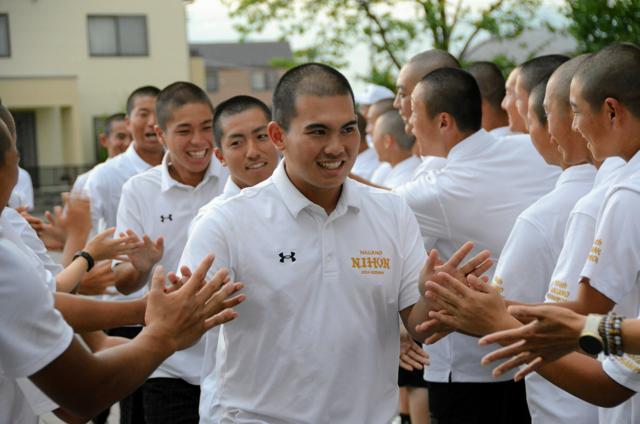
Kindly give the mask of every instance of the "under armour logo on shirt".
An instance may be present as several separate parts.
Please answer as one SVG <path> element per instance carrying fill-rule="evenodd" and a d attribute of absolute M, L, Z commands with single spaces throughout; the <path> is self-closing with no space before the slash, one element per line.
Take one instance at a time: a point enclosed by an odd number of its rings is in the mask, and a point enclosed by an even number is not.
<path fill-rule="evenodd" d="M 172 214 L 168 214 L 167 216 L 162 215 L 160 216 L 162 224 L 163 223 L 167 220 L 170 221 L 172 221 Z"/>
<path fill-rule="evenodd" d="M 286 255 L 282 252 L 279 253 L 280 261 L 282 263 L 284 263 L 287 259 L 292 261 L 290 262 L 295 262 L 296 260 L 295 256 L 295 252 L 291 251 L 290 254 L 291 255 Z"/>

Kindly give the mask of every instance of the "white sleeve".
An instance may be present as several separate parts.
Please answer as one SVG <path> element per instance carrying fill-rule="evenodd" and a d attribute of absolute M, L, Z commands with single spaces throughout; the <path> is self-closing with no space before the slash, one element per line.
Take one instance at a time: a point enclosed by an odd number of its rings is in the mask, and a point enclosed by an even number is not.
<path fill-rule="evenodd" d="M 400 311 L 415 304 L 419 300 L 418 282 L 421 269 L 426 260 L 426 253 L 420 231 L 414 215 L 402 199 L 398 199 L 401 204 L 400 222 L 396 224 L 401 228 L 401 232 L 403 251 L 402 278 L 400 285 L 398 304 Z"/>
<path fill-rule="evenodd" d="M 580 213 L 575 213 L 570 216 L 565 235 L 565 240 L 549 282 L 548 290 L 545 296 L 545 302 L 552 303 L 571 301 L 576 299 L 579 288 L 580 275 L 588 256 L 593 242 L 595 231 L 595 222 L 594 218 L 586 214 Z"/>
<path fill-rule="evenodd" d="M 0 344 L 0 370 L 9 377 L 16 378 L 31 376 L 53 361 L 67 349 L 73 337 L 73 332 L 53 305 L 53 297 L 29 266 L 28 259 L 21 253 L 7 239 L 0 237 L 0 267 L 3 271 L 0 275 Z"/>
<path fill-rule="evenodd" d="M 410 182 L 401 185 L 392 191 L 403 197 L 415 215 L 422 235 L 425 239 L 434 240 L 451 237 L 449 224 L 440 193 L 440 188 L 435 174 L 427 173 Z M 431 246 L 424 246 L 428 248 Z"/>
<path fill-rule="evenodd" d="M 628 355 L 626 354 L 621 357 L 607 356 L 603 363 L 603 370 L 608 376 L 619 384 L 627 388 L 636 392 L 640 391 L 640 355 Z"/>
<path fill-rule="evenodd" d="M 134 185 L 132 185 L 130 180 L 122 187 L 122 195 L 118 206 L 116 222 L 116 236 L 130 229 L 141 239 L 146 233 L 142 220 L 143 215 L 141 211 L 138 201 L 141 197 L 141 193 L 137 193 Z M 117 260 L 112 260 L 113 267 L 122 261 Z"/>
<path fill-rule="evenodd" d="M 524 303 L 538 303 L 543 301 L 556 260 L 553 253 L 556 249 L 551 245 L 543 229 L 526 219 L 519 217 L 516 222 L 502 251 L 494 275 L 493 285 L 502 291 L 502 295 L 506 299 Z"/>
<path fill-rule="evenodd" d="M 100 169 L 96 169 L 95 172 L 91 172 L 85 185 L 84 189 L 91 202 L 91 211 L 93 227 L 93 231 L 99 231 L 100 221 L 107 222 L 107 216 L 106 218 L 105 208 L 109 201 L 109 186 L 102 181 Z"/>
<path fill-rule="evenodd" d="M 640 265 L 640 221 L 637 214 L 640 204 L 640 195 L 634 191 L 621 189 L 611 195 L 605 205 L 598 220 L 595 238 L 581 275 L 589 279 L 589 284 L 601 293 L 616 303 L 621 303 L 630 292 L 636 288 L 636 281 Z"/>
<path fill-rule="evenodd" d="M 224 206 L 220 206 L 216 205 L 208 210 L 199 220 L 195 222 L 192 228 L 181 258 L 179 262 L 179 267 L 186 266 L 193 271 L 195 270 L 205 256 L 211 253 L 215 255 L 215 260 L 207 275 L 207 279 L 210 279 L 218 269 L 225 267 L 229 269 L 231 281 L 235 280 L 235 264 L 233 258 L 233 253 L 227 239 L 226 230 L 233 235 L 232 223 L 227 221 L 224 217 Z"/>

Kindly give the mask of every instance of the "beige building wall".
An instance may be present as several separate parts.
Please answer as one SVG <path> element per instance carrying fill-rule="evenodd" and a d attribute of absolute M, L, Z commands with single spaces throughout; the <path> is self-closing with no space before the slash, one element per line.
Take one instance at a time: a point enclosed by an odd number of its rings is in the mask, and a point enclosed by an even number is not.
<path fill-rule="evenodd" d="M 191 77 L 184 4 L 181 0 L 80 0 L 46 1 L 1 0 L 0 13 L 8 13 L 11 45 L 11 58 L 0 58 L 0 96 L 9 108 L 29 108 L 36 111 L 39 161 L 44 165 L 85 164 L 93 162 L 94 155 L 93 117 L 123 111 L 128 93 L 137 87 L 150 84 L 162 87 L 176 80 L 187 80 Z M 87 15 L 145 15 L 147 24 L 148 56 L 136 57 L 93 57 L 89 55 L 88 42 Z M 59 91 L 61 80 L 72 80 L 74 86 Z M 45 87 L 53 81 L 54 88 Z"/>

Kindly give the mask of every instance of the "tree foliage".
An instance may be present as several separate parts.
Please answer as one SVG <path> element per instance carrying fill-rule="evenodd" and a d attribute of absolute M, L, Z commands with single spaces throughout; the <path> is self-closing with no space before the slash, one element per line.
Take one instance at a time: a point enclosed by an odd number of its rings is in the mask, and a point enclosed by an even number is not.
<path fill-rule="evenodd" d="M 594 52 L 614 42 L 632 42 L 640 45 L 640 0 L 568 0 L 565 12 L 570 21 L 568 29 L 578 42 L 578 53 Z"/>
<path fill-rule="evenodd" d="M 348 63 L 349 57 L 345 54 L 355 42 L 362 42 L 370 47 L 372 67 L 375 71 L 375 78 L 382 78 L 385 74 L 400 68 L 412 46 L 434 47 L 449 51 L 463 61 L 475 42 L 482 38 L 494 37 L 503 39 L 514 38 L 532 25 L 541 0 L 492 0 L 481 5 L 471 0 L 277 0 L 222 0 L 229 7 L 231 18 L 237 18 L 236 28 L 243 35 L 259 32 L 268 25 L 275 25 L 283 39 L 294 35 L 303 35 L 311 42 L 302 51 L 298 51 L 289 65 L 302 61 L 319 60 L 339 66 Z"/>

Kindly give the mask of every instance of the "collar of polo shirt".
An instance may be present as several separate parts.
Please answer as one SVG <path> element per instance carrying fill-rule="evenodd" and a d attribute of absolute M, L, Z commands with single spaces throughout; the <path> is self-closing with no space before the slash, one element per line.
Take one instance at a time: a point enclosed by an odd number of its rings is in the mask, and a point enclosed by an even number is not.
<path fill-rule="evenodd" d="M 167 151 L 164 156 L 161 165 L 161 190 L 164 192 L 174 187 L 191 187 L 177 181 L 170 175 L 169 168 L 170 163 L 169 158 L 169 152 Z M 221 176 L 222 167 L 217 158 L 215 161 L 213 156 L 209 165 L 203 179 L 196 188 L 207 182 L 211 177 L 220 178 Z"/>
<path fill-rule="evenodd" d="M 282 159 L 272 176 L 273 181 L 284 200 L 286 207 L 295 218 L 304 209 L 310 206 L 314 206 L 319 207 L 301 193 L 293 184 L 286 173 L 285 168 L 285 160 Z M 357 213 L 360 209 L 361 201 L 358 191 L 357 182 L 348 178 L 344 181 L 340 198 L 332 215 L 341 215 L 350 209 Z"/>
<path fill-rule="evenodd" d="M 447 156 L 447 160 L 452 160 L 461 159 L 475 155 L 476 152 L 485 148 L 486 146 L 486 141 L 488 137 L 492 137 L 483 129 L 480 130 L 472 134 L 459 142 L 451 148 Z"/>

